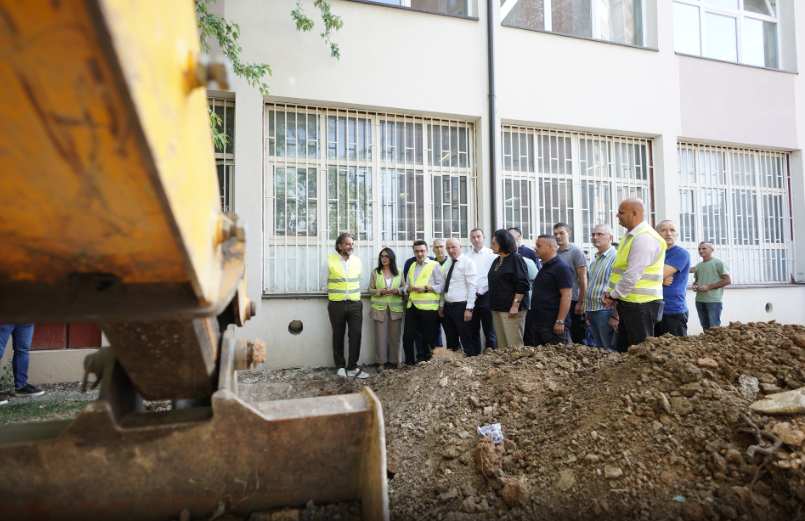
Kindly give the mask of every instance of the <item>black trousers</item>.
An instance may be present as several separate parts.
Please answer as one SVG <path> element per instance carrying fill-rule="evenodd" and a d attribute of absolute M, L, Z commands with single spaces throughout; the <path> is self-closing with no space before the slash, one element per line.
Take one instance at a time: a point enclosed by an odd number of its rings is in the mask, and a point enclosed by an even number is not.
<path fill-rule="evenodd" d="M 471 325 L 474 345 L 475 349 L 475 354 L 478 355 L 482 353 L 480 332 L 482 325 L 485 334 L 486 346 L 496 349 L 496 337 L 490 304 L 489 303 L 489 296 L 488 292 L 483 295 L 477 296 Z"/>
<path fill-rule="evenodd" d="M 532 333 L 533 325 L 533 309 L 529 308 L 526 315 L 525 329 L 524 330 L 523 341 L 525 346 L 532 346 L 536 345 L 534 341 L 534 337 Z"/>
<path fill-rule="evenodd" d="M 334 360 L 336 368 L 345 368 L 349 370 L 357 369 L 357 364 L 360 354 L 362 319 L 363 305 L 361 301 L 344 300 L 346 301 L 328 301 L 328 313 L 333 331 L 333 352 Z M 348 328 L 349 360 L 347 365 L 344 355 L 344 337 Z"/>
<path fill-rule="evenodd" d="M 587 327 L 585 321 L 585 315 L 576 315 L 575 310 L 578 301 L 571 301 L 570 309 L 568 313 L 571 317 L 570 336 L 571 342 L 575 344 L 586 344 L 586 340 L 588 335 Z"/>
<path fill-rule="evenodd" d="M 687 336 L 687 324 L 689 316 L 689 312 L 682 313 L 677 313 L 673 314 L 663 313 L 662 319 L 656 323 L 654 330 L 655 336 L 660 336 L 666 333 L 669 333 L 674 336 Z"/>
<path fill-rule="evenodd" d="M 463 350 L 464 354 L 468 356 L 472 356 L 476 355 L 474 341 L 472 335 L 471 322 L 464 322 L 464 315 L 466 308 L 466 302 L 456 303 L 458 304 L 445 303 L 444 310 L 444 316 L 442 322 L 445 332 L 447 347 L 454 351 Z"/>
<path fill-rule="evenodd" d="M 429 360 L 431 357 L 431 351 L 436 345 L 436 338 L 438 334 L 438 310 L 422 310 L 413 305 L 406 310 L 403 337 L 403 347 L 405 355 L 405 364 L 412 365 L 415 363 L 417 354 L 416 350 L 415 341 L 418 331 L 422 331 L 425 354 L 421 360 Z"/>
<path fill-rule="evenodd" d="M 561 335 L 556 334 L 553 330 L 553 325 L 537 325 L 535 324 L 533 328 L 533 336 L 535 341 L 535 345 L 548 345 L 569 344 L 569 336 L 567 327 Z"/>
<path fill-rule="evenodd" d="M 638 303 L 618 301 L 617 310 L 620 318 L 616 348 L 618 352 L 626 352 L 630 346 L 639 344 L 650 336 L 654 336 L 654 326 L 662 317 L 662 311 L 665 303 L 661 300 L 655 300 L 647 303 Z"/>

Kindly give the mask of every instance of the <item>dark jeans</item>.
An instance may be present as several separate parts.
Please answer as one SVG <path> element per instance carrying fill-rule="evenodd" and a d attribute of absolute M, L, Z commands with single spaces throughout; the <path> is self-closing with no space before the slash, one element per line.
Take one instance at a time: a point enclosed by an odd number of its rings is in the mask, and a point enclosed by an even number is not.
<path fill-rule="evenodd" d="M 666 333 L 669 333 L 674 336 L 687 336 L 687 324 L 689 316 L 688 311 L 683 313 L 673 313 L 675 314 L 664 313 L 662 318 L 655 326 L 655 336 L 661 336 Z"/>
<path fill-rule="evenodd" d="M 465 355 L 470 356 L 476 355 L 474 341 L 472 337 L 471 322 L 464 322 L 464 315 L 467 302 L 457 303 L 458 304 L 445 303 L 443 312 L 444 316 L 442 323 L 445 330 L 446 342 L 448 348 L 454 351 L 458 351 L 462 349 Z"/>
<path fill-rule="evenodd" d="M 586 344 L 588 333 L 587 327 L 585 321 L 585 315 L 576 315 L 575 310 L 578 301 L 571 301 L 569 312 L 568 312 L 571 318 L 570 335 L 570 340 L 575 344 Z"/>
<path fill-rule="evenodd" d="M 696 301 L 696 307 L 702 329 L 705 331 L 711 327 L 717 326 L 721 326 L 721 314 L 723 307 L 723 302 L 702 302 Z"/>
<path fill-rule="evenodd" d="M 647 337 L 654 336 L 654 326 L 662 317 L 663 301 L 658 299 L 647 303 L 637 303 L 622 301 L 617 301 L 617 308 L 620 320 L 619 324 L 616 350 L 622 353 L 627 351 L 630 346 L 643 342 Z"/>
<path fill-rule="evenodd" d="M 424 360 L 426 357 L 426 350 L 424 346 L 424 338 L 420 330 L 417 334 L 415 341 L 417 349 L 417 355 L 419 360 Z M 442 325 L 442 319 L 440 316 L 437 328 L 436 346 L 440 347 L 444 347 L 442 341 L 441 331 L 439 329 Z"/>
<path fill-rule="evenodd" d="M 612 314 L 611 308 L 603 308 L 605 309 L 594 311 L 588 311 L 587 314 L 590 326 L 596 346 L 607 350 L 614 351 L 613 333 L 616 331 L 608 324 Z"/>
<path fill-rule="evenodd" d="M 19 388 L 25 385 L 28 379 L 29 354 L 34 330 L 34 324 L 4 324 L 0 326 L 0 359 L 3 355 L 10 335 L 13 339 L 12 345 L 13 349 L 12 368 L 15 388 Z"/>
<path fill-rule="evenodd" d="M 533 328 L 533 334 L 536 345 L 546 345 L 569 344 L 570 342 L 567 327 L 561 335 L 557 335 L 553 330 L 553 325 L 539 325 L 535 324 Z"/>
<path fill-rule="evenodd" d="M 438 335 L 438 310 L 422 310 L 413 305 L 406 310 L 403 338 L 403 347 L 405 355 L 405 364 L 412 365 L 417 361 L 415 349 L 415 341 L 418 330 L 422 332 L 425 352 L 424 358 L 420 358 L 420 360 L 429 360 L 431 357 L 431 351 L 436 345 L 436 338 Z"/>
<path fill-rule="evenodd" d="M 476 355 L 482 353 L 480 331 L 482 325 L 486 341 L 486 347 L 490 347 L 496 350 L 496 338 L 491 309 L 489 303 L 489 294 L 487 293 L 477 297 L 471 324 L 474 346 Z"/>
<path fill-rule="evenodd" d="M 333 331 L 333 340 L 332 338 L 334 362 L 337 368 L 345 368 L 349 370 L 357 369 L 357 364 L 360 354 L 362 319 L 363 305 L 361 301 L 328 301 L 328 312 Z M 344 336 L 348 326 L 349 360 L 346 364 L 344 354 Z"/>
<path fill-rule="evenodd" d="M 523 342 L 525 346 L 534 346 L 533 327 L 533 314 L 532 309 L 529 308 L 526 315 L 526 319 L 524 332 L 523 337 Z"/>

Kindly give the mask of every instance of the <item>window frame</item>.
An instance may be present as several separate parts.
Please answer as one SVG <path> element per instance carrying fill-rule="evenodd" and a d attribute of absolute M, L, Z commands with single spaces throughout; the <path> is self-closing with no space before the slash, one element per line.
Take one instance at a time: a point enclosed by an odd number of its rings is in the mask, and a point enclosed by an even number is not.
<path fill-rule="evenodd" d="M 221 185 L 219 177 L 219 188 L 222 206 L 222 211 L 227 212 L 234 211 L 234 189 L 235 185 L 234 181 L 235 169 L 234 146 L 234 136 L 228 136 L 228 142 L 222 153 L 218 152 L 214 147 L 214 155 L 216 163 L 216 169 L 223 164 L 224 168 L 223 184 Z M 231 126 L 233 133 L 235 128 L 235 100 L 216 96 L 208 96 L 208 105 L 214 110 L 219 105 L 223 106 L 224 117 L 221 118 L 221 130 L 226 130 L 228 121 L 227 108 L 231 107 L 233 122 Z"/>
<path fill-rule="evenodd" d="M 328 214 L 328 172 L 330 167 L 347 168 L 358 166 L 370 169 L 371 195 L 368 201 L 372 218 L 368 235 L 364 241 L 356 236 L 355 253 L 364 263 L 362 289 L 368 283 L 370 268 L 375 266 L 377 253 L 384 247 L 391 247 L 397 255 L 400 269 L 408 257 L 413 256 L 411 248 L 412 239 L 386 238 L 391 230 L 386 230 L 383 201 L 384 171 L 411 168 L 422 171 L 422 184 L 423 228 L 416 231 L 416 238 L 426 239 L 429 245 L 439 234 L 445 238 L 458 237 L 464 247 L 470 247 L 469 233 L 477 221 L 476 142 L 476 127 L 471 121 L 424 116 L 277 102 L 269 102 L 264 105 L 264 160 L 263 183 L 264 212 L 263 271 L 263 298 L 327 297 L 325 292 L 319 289 L 318 274 L 322 263 L 334 250 L 334 239 L 330 234 Z M 275 167 L 283 167 L 316 168 L 317 177 L 316 190 L 318 201 L 316 210 L 317 228 L 315 235 L 276 234 L 277 195 L 274 180 Z M 316 158 L 281 156 L 271 155 L 271 141 L 277 139 L 276 128 L 269 128 L 271 110 L 312 115 L 318 118 L 318 150 Z M 435 233 L 435 203 L 433 199 L 433 184 L 438 176 L 444 175 L 464 177 L 467 181 L 466 208 L 467 217 L 466 236 L 462 233 Z M 327 119 L 332 116 L 365 119 L 371 122 L 369 152 L 372 158 L 361 161 L 356 147 L 356 159 L 339 159 L 337 150 L 335 159 L 329 158 L 327 146 L 330 138 L 327 131 Z M 409 162 L 384 162 L 381 152 L 381 123 L 388 123 L 405 122 L 422 125 L 422 136 L 417 136 L 415 127 L 411 132 L 415 139 L 421 139 L 422 164 L 416 164 L 416 156 Z M 467 146 L 465 167 L 457 160 L 456 166 L 434 166 L 429 159 L 430 125 L 466 129 Z M 304 284 L 296 284 L 290 281 L 294 274 L 304 278 Z M 280 250 L 294 251 L 297 256 L 285 255 L 279 259 Z M 284 279 L 278 276 L 281 265 L 285 267 Z M 289 288 L 302 287 L 307 288 L 298 290 Z M 398 217 L 392 216 L 392 223 Z"/>
<path fill-rule="evenodd" d="M 715 239 L 704 235 L 705 228 L 703 206 L 704 192 L 719 190 L 724 191 L 723 228 L 723 239 L 715 243 L 715 256 L 724 260 L 729 268 L 733 283 L 750 285 L 791 284 L 795 265 L 795 256 L 790 178 L 790 156 L 788 152 L 710 145 L 680 141 L 677 145 L 679 191 L 680 202 L 688 195 L 692 205 L 689 219 L 680 207 L 681 234 L 678 244 L 691 253 L 692 265 L 699 259 L 697 248 L 699 242 Z M 722 179 L 702 178 L 702 155 L 706 154 L 723 154 Z M 763 160 L 767 169 L 772 169 L 776 160 L 781 168 L 771 179 L 777 178 L 776 186 L 770 185 L 764 177 Z M 766 205 L 775 199 L 779 199 L 779 224 L 775 226 Z M 744 204 L 739 211 L 735 201 L 746 202 L 747 195 L 751 195 L 751 209 Z M 743 168 L 736 170 L 735 160 L 740 155 Z M 779 277 L 768 276 L 768 269 L 779 271 Z M 774 240 L 767 240 L 770 228 L 773 232 Z M 748 157 L 752 158 L 751 169 L 746 167 Z M 735 176 L 739 174 L 744 178 L 741 182 L 736 182 Z M 787 273 L 782 273 L 784 261 L 787 266 Z M 776 268 L 768 268 L 765 264 L 775 264 Z M 746 229 L 746 223 L 751 221 L 753 225 Z M 739 229 L 738 220 L 744 221 Z M 681 161 L 682 153 L 687 157 Z"/>
<path fill-rule="evenodd" d="M 710 59 L 727 63 L 732 63 L 775 70 L 781 70 L 783 61 L 780 30 L 781 23 L 778 4 L 776 10 L 772 9 L 768 0 L 764 0 L 769 8 L 776 15 L 772 16 L 744 10 L 745 0 L 738 0 L 738 9 L 731 9 L 711 4 L 706 0 L 672 0 L 675 3 L 697 7 L 699 12 L 699 37 L 700 51 L 699 55 L 682 54 Z M 777 67 L 744 63 L 743 35 L 746 18 L 775 24 L 775 39 L 777 58 Z M 736 19 L 736 61 L 723 60 L 718 58 L 714 58 L 706 55 L 707 29 L 703 15 L 708 13 Z"/>

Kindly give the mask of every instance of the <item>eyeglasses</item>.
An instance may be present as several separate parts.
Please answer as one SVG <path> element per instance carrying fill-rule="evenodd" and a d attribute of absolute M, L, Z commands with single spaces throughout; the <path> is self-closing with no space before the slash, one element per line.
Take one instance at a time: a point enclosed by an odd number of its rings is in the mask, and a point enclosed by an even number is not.
<path fill-rule="evenodd" d="M 592 237 L 603 236 L 601 237 L 608 235 L 605 233 L 591 233 L 591 237 Z"/>
<path fill-rule="evenodd" d="M 386 259 L 390 258 L 389 255 L 383 254 L 380 255 L 381 260 L 382 258 L 386 258 Z"/>

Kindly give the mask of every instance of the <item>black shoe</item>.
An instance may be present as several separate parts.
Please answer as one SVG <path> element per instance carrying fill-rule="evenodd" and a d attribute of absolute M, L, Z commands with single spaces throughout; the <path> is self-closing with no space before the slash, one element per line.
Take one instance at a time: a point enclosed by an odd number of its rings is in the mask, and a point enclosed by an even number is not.
<path fill-rule="evenodd" d="M 44 390 L 37 388 L 30 384 L 26 383 L 21 387 L 15 389 L 15 396 L 20 397 L 28 397 L 39 396 L 44 394 Z"/>

